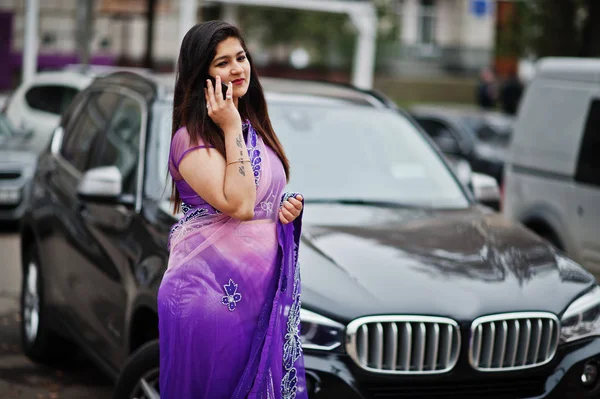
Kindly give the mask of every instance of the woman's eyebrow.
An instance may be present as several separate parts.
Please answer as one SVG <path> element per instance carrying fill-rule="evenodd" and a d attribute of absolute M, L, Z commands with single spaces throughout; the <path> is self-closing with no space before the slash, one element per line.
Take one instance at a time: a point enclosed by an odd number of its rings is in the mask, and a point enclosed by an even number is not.
<path fill-rule="evenodd" d="M 219 60 L 221 59 L 225 59 L 230 57 L 228 55 L 225 55 L 215 58 L 214 62 Z M 244 50 L 242 50 L 240 51 L 235 55 L 238 56 L 244 54 Z"/>

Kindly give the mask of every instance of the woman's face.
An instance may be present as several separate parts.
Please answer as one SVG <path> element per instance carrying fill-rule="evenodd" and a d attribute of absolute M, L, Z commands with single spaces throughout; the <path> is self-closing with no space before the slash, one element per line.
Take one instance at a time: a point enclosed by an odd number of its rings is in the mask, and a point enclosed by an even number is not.
<path fill-rule="evenodd" d="M 251 68 L 245 52 L 238 39 L 233 37 L 225 40 L 217 45 L 216 54 L 209 67 L 208 71 L 209 75 L 215 78 L 219 76 L 224 84 L 233 83 L 233 99 L 237 104 L 237 99 L 246 94 L 250 81 L 250 74 Z"/>

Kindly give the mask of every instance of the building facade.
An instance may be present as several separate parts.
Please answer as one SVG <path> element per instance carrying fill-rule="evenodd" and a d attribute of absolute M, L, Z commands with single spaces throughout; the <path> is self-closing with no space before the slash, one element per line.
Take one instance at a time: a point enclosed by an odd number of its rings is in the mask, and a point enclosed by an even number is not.
<path fill-rule="evenodd" d="M 384 50 L 386 68 L 403 75 L 460 74 L 471 74 L 493 63 L 496 20 L 496 0 L 395 0 L 396 15 L 400 26 L 398 44 L 388 44 Z"/>
<path fill-rule="evenodd" d="M 494 43 L 495 15 L 495 0 L 375 0 L 390 4 L 399 27 L 397 40 L 380 47 L 379 64 L 389 75 L 424 76 L 463 73 L 469 74 L 492 63 Z M 147 31 L 146 0 L 95 0 L 90 46 L 91 63 L 107 65 L 138 65 L 143 61 L 146 50 L 146 35 Z M 38 70 L 51 69 L 78 62 L 77 6 L 80 0 L 40 0 Z M 5 89 L 20 71 L 24 38 L 25 0 L 0 0 L 0 59 L 10 60 L 0 67 L 0 90 Z M 178 0 L 157 0 L 152 50 L 155 65 L 162 69 L 172 67 L 178 54 Z M 223 17 L 222 10 L 217 3 L 205 0 L 198 11 L 198 19 Z"/>

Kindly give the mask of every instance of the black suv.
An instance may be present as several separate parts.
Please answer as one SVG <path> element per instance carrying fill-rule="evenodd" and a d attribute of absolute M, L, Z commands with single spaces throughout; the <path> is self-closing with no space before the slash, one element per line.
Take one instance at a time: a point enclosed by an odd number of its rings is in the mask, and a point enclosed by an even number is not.
<path fill-rule="evenodd" d="M 291 190 L 302 192 L 306 200 L 300 258 L 303 282 L 302 337 L 310 398 L 403 398 L 593 397 L 599 395 L 598 366 L 600 359 L 600 290 L 592 276 L 540 238 L 474 202 L 429 140 L 410 119 L 380 96 L 341 85 L 264 79 L 271 120 L 292 164 Z M 130 73 L 118 73 L 97 79 L 73 101 L 53 135 L 49 148 L 40 156 L 33 181 L 31 200 L 22 224 L 23 293 L 22 306 L 24 352 L 33 359 L 43 361 L 64 355 L 72 342 L 80 345 L 116 381 L 115 398 L 158 398 L 158 361 L 156 295 L 168 258 L 167 241 L 170 228 L 177 219 L 169 213 L 167 165 L 170 138 L 173 78 L 143 77 Z"/>
<path fill-rule="evenodd" d="M 442 106 L 430 106 L 422 105 L 411 108 L 411 114 L 446 155 L 453 158 L 461 158 L 469 162 L 473 171 L 491 176 L 495 178 L 500 187 L 503 182 L 503 172 L 515 118 L 495 111 L 484 111 L 465 108 Z"/>

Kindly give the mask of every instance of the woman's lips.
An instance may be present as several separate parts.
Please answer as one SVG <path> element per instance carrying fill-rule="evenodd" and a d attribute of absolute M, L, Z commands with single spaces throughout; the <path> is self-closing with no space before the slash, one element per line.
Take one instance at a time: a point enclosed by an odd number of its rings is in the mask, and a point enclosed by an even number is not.
<path fill-rule="evenodd" d="M 233 85 L 240 85 L 244 83 L 245 79 L 241 78 L 243 79 L 237 79 L 233 81 L 232 82 Z"/>

